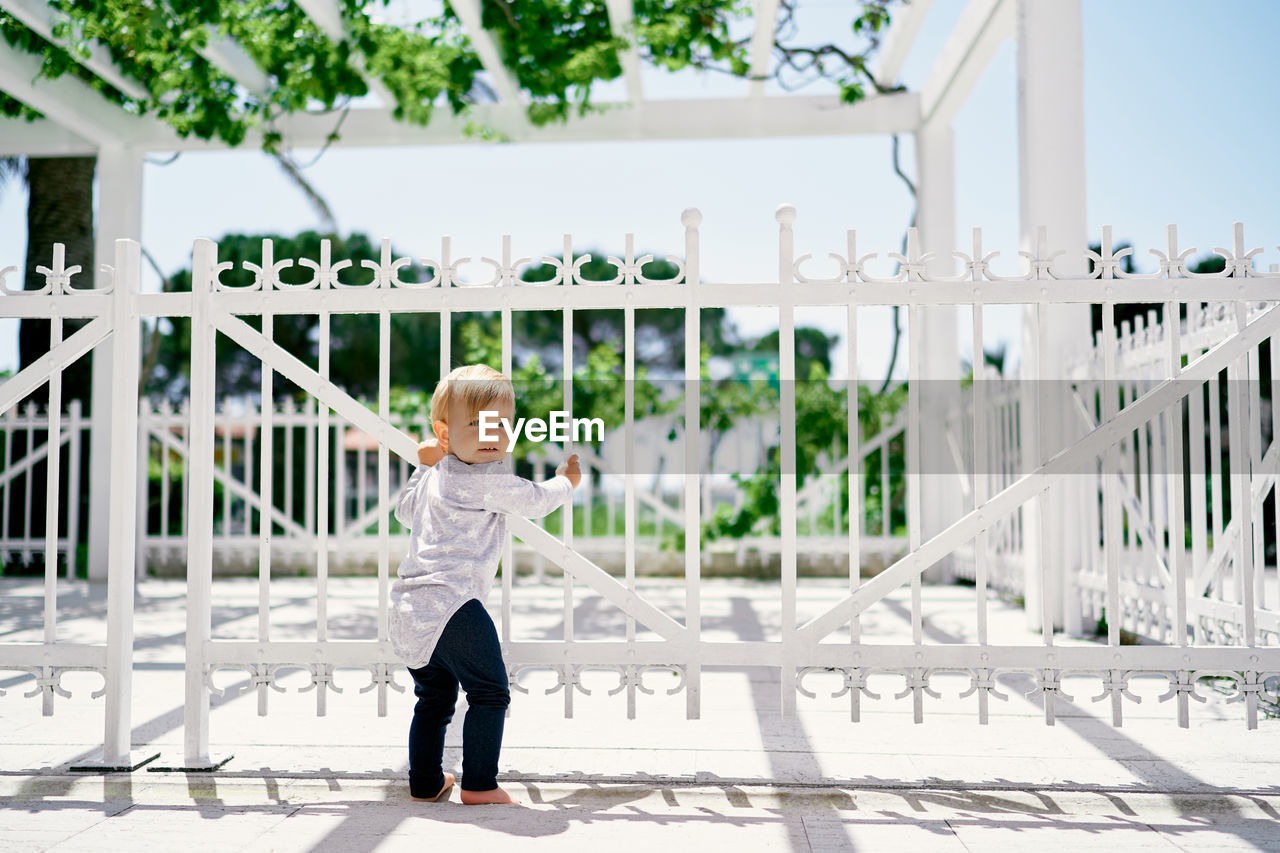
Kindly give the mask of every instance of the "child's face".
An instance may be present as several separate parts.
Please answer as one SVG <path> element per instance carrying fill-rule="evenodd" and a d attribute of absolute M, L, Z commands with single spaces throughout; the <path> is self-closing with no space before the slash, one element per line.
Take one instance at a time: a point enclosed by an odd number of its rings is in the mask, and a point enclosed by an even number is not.
<path fill-rule="evenodd" d="M 477 464 L 501 460 L 508 456 L 507 448 L 510 440 L 510 433 L 504 426 L 490 427 L 489 436 L 497 436 L 496 440 L 483 441 L 481 436 L 479 411 L 473 411 L 458 397 L 451 401 L 447 423 L 438 420 L 434 424 L 438 439 L 447 444 L 448 451 L 463 461 L 472 464 Z M 481 407 L 483 411 L 498 412 L 497 418 L 514 421 L 514 405 L 492 402 Z"/>

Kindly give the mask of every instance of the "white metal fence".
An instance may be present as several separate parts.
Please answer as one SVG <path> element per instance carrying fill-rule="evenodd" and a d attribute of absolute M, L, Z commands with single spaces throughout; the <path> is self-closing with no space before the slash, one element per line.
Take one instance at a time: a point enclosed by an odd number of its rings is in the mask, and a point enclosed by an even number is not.
<path fill-rule="evenodd" d="M 267 512 L 272 524 L 272 565 L 296 574 L 313 567 L 317 534 L 317 452 L 321 416 L 315 404 L 300 406 L 290 399 L 278 400 L 268 419 L 254 401 L 224 399 L 215 414 L 214 478 L 220 493 L 213 532 L 216 563 L 225 573 L 257 572 L 264 502 L 252 477 L 265 447 L 274 449 L 273 469 L 279 493 Z M 188 436 L 190 417 L 188 407 L 143 400 L 139 413 L 138 573 L 185 573 L 187 538 L 185 487 L 189 475 Z M 391 504 L 412 469 L 407 459 L 392 459 L 388 491 L 378 481 L 376 440 L 332 414 L 325 443 L 331 450 L 329 497 L 333 511 L 328 531 L 329 562 L 351 573 L 375 568 L 378 552 L 377 519 Z M 623 529 L 626 477 L 588 447 L 577 448 L 588 476 L 577 496 L 577 548 L 613 569 L 620 568 L 626 540 Z M 812 556 L 847 556 L 848 509 L 841 488 L 847 481 L 848 460 L 826 464 L 797 494 L 800 552 Z M 684 528 L 683 489 L 670 487 L 679 477 L 655 473 L 636 479 L 636 546 L 658 570 L 662 567 L 664 533 Z M 889 499 L 870 530 L 865 512 L 860 519 L 864 554 L 896 555 L 906 549 L 906 537 L 890 526 L 890 516 L 901 514 L 904 498 L 891 490 L 888 444 L 904 440 L 905 420 L 899 417 L 864 442 L 859 455 L 880 467 L 871 485 Z M 781 538 L 760 529 L 723 544 L 736 569 L 746 568 L 748 551 L 765 558 L 778 556 Z M 740 509 L 743 497 L 727 475 L 721 475 L 722 488 L 715 490 L 712 476 L 699 477 L 699 499 L 705 517 L 722 503 Z M 425 415 L 408 419 L 392 414 L 391 423 L 412 436 L 429 435 Z M 540 579 L 546 560 L 522 542 L 516 545 L 517 560 L 525 556 Z M 390 548 L 396 563 L 407 545 L 407 533 L 391 521 Z M 17 430 L 46 424 L 32 412 L 22 419 L 0 419 L 0 431 L 12 422 Z M 545 455 L 533 462 L 535 478 L 545 478 L 554 465 Z M 24 557 L 35 540 L 29 533 L 8 546 Z M 262 424 L 270 421 L 274 435 L 267 441 Z M 703 555 L 704 566 L 713 555 L 709 548 Z"/>
<path fill-rule="evenodd" d="M 272 476 L 278 428 L 291 414 L 262 411 L 256 450 L 228 469 L 234 432 L 217 411 L 214 341 L 220 334 L 263 362 L 261 398 L 271 401 L 277 373 L 305 392 L 316 408 L 315 484 L 334 480 L 334 424 L 340 421 L 377 439 L 372 507 L 395 490 L 391 457 L 413 460 L 417 442 L 390 417 L 389 318 L 399 311 L 439 315 L 442 371 L 452 363 L 449 333 L 456 313 L 496 310 L 502 319 L 503 369 L 512 369 L 512 312 L 561 311 L 564 324 L 563 378 L 573 377 L 572 314 L 580 310 L 618 310 L 624 319 L 622 380 L 635 379 L 635 310 L 659 308 L 683 313 L 686 387 L 682 521 L 685 532 L 701 529 L 699 386 L 701 309 L 762 304 L 779 312 L 781 579 L 782 629 L 779 641 L 717 642 L 702 638 L 700 537 L 684 536 L 684 602 L 679 620 L 637 592 L 637 493 L 634 401 L 625 400 L 624 572 L 615 578 L 583 554 L 569 524 L 557 538 L 525 519 L 511 519 L 511 531 L 533 552 L 563 569 L 566 614 L 560 639 L 526 641 L 513 634 L 512 572 L 502 574 L 501 632 L 513 680 L 526 668 L 556 671 L 569 714 L 584 670 L 612 670 L 632 709 L 646 669 L 667 668 L 679 674 L 689 717 L 700 715 L 700 668 L 714 664 L 778 667 L 783 713 L 792 714 L 806 675 L 818 669 L 841 674 L 855 720 L 870 676 L 898 675 L 920 721 L 939 673 L 963 673 L 983 723 L 998 674 L 1029 672 L 1051 723 L 1064 676 L 1094 678 L 1119 724 L 1132 676 L 1163 678 L 1183 726 L 1202 678 L 1227 681 L 1255 727 L 1263 685 L 1280 672 L 1280 648 L 1271 645 L 1271 604 L 1280 593 L 1259 556 L 1258 504 L 1273 489 L 1278 444 L 1263 444 L 1259 357 L 1280 327 L 1280 275 L 1255 271 L 1239 227 L 1222 276 L 1191 275 L 1173 239 L 1154 276 L 1126 276 L 1105 244 L 1092 276 L 1060 276 L 1044 239 L 1019 276 L 996 275 L 976 233 L 974 254 L 957 253 L 964 270 L 957 276 L 932 275 L 912 236 L 894 275 L 874 276 L 851 231 L 835 277 L 821 281 L 804 276 L 794 250 L 794 208 L 779 208 L 779 275 L 762 283 L 706 283 L 700 278 L 699 212 L 686 210 L 684 256 L 672 281 L 647 281 L 629 250 L 612 282 L 586 282 L 568 236 L 552 282 L 524 284 L 507 237 L 488 283 L 462 286 L 447 238 L 428 282 L 402 282 L 388 243 L 359 284 L 338 277 L 348 262 L 297 260 L 315 271 L 307 285 L 283 284 L 268 245 L 251 287 L 224 286 L 214 242 L 196 241 L 191 293 L 137 294 L 136 245 L 121 243 L 114 293 L 5 294 L 0 305 L 5 316 L 96 316 L 100 319 L 0 387 L 0 412 L 9 408 L 67 361 L 115 328 L 116 365 L 137 364 L 137 328 L 141 315 L 192 318 L 190 428 L 162 428 L 161 445 L 193 460 L 186 471 L 187 636 L 185 746 L 189 765 L 209 762 L 208 696 L 217 670 L 248 671 L 263 712 L 279 671 L 308 671 L 321 714 L 337 667 L 366 669 L 383 711 L 396 664 L 386 639 L 386 600 L 392 561 L 390 514 L 375 511 L 377 637 L 367 642 L 330 637 L 327 592 L 334 518 L 344 518 L 327 488 L 315 488 L 311 533 L 317 589 L 314 636 L 304 641 L 273 640 L 269 616 L 273 525 L 258 524 L 259 630 L 254 640 L 215 639 L 211 627 L 216 482 L 223 482 L 223 499 L 286 516 Z M 1222 302 L 1232 306 L 1236 323 L 1202 344 L 1169 323 L 1164 366 L 1124 396 L 1095 390 L 1123 385 L 1114 347 L 1101 346 L 1101 367 L 1077 385 L 1084 412 L 1073 413 L 1064 448 L 1050 454 L 1054 412 L 1043 389 L 1022 395 L 1017 418 L 1037 426 L 1035 447 L 1018 443 L 1019 465 L 993 476 L 992 456 L 1013 445 L 992 433 L 1013 417 L 984 380 L 973 384 L 972 421 L 954 439 L 971 460 L 966 506 L 943 530 L 923 530 L 922 440 L 946 427 L 920 418 L 924 335 L 911 335 L 907 354 L 911 387 L 906 416 L 908 552 L 866 581 L 851 560 L 848 597 L 802 624 L 797 609 L 800 492 L 796 474 L 795 310 L 800 306 L 825 306 L 846 313 L 848 376 L 858 376 L 859 307 L 904 305 L 914 331 L 926 307 L 967 305 L 980 343 L 985 305 L 1027 305 L 1040 364 L 1048 364 L 1047 311 L 1054 304 L 1101 304 L 1104 341 L 1118 340 L 1112 316 L 1116 302 L 1161 304 L 1167 318 Z M 1175 626 L 1164 645 L 1122 646 L 1123 598 L 1141 599 L 1125 574 L 1126 542 L 1143 541 L 1139 520 L 1168 516 L 1169 543 L 1184 541 L 1183 489 L 1169 488 L 1161 509 L 1130 481 L 1121 463 L 1130 435 L 1162 429 L 1166 480 L 1181 473 L 1178 423 L 1197 423 L 1197 397 L 1225 370 L 1231 391 L 1228 487 L 1233 511 L 1218 533 L 1191 502 L 1191 551 L 1166 547 L 1163 601 Z M 1054 598 L 1045 594 L 1042 642 L 1022 647 L 993 643 L 987 633 L 987 597 L 1000 573 L 991 560 L 1018 513 L 1043 533 L 1051 524 L 1083 531 L 1069 548 L 1054 552 L 1046 536 L 1020 541 L 1023 569 L 1069 611 L 1075 583 L 1099 577 L 1094 596 L 1109 615 L 1106 639 L 1093 646 L 1056 643 Z M 113 463 L 128 466 L 127 484 L 113 477 L 112 600 L 107 696 L 126 694 L 131 614 L 121 599 L 131 592 L 138 524 L 124 508 L 136 507 L 137 456 L 157 432 L 137 430 L 137 397 L 123 392 L 113 413 Z M 971 547 L 976 645 L 937 645 L 924 642 L 921 574 Z M 365 313 L 378 317 L 380 364 L 376 411 L 330 381 L 329 327 L 337 313 Z M 613 641 L 578 642 L 573 635 L 574 584 L 584 584 L 626 615 L 625 630 Z M 862 614 L 904 584 L 911 586 L 911 644 L 863 643 Z M 272 318 L 291 313 L 318 316 L 320 350 L 314 369 L 273 341 Z M 862 553 L 863 469 L 845 469 L 851 500 L 844 537 L 849 554 Z M 0 663 L 27 662 L 49 650 L 0 648 Z M 857 417 L 848 417 L 848 447 L 865 447 Z M 565 381 L 563 408 L 573 411 L 573 383 Z M 848 411 L 857 410 L 856 386 L 848 382 Z M 122 388 L 137 377 L 118 369 Z M 1208 555 L 1210 530 L 1220 564 Z"/>

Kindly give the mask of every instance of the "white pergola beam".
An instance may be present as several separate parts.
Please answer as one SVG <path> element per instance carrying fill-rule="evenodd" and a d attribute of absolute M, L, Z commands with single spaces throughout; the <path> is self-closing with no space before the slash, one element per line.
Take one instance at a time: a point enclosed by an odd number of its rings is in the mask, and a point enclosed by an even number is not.
<path fill-rule="evenodd" d="M 317 27 L 336 43 L 348 38 L 348 33 L 336 0 L 294 0 L 297 4 Z M 389 109 L 394 108 L 397 102 L 394 96 L 378 78 L 368 72 L 361 56 L 358 52 L 352 51 L 351 56 L 352 63 L 365 79 L 370 89 L 382 102 L 383 106 Z"/>
<path fill-rule="evenodd" d="M 756 25 L 750 47 L 750 74 L 752 78 L 761 78 L 768 74 L 774 41 L 779 0 L 756 0 L 753 15 Z M 764 79 L 752 79 L 749 88 L 749 95 L 754 98 L 763 97 L 765 90 Z"/>
<path fill-rule="evenodd" d="M 463 132 L 471 121 L 492 128 L 519 142 L 589 142 L 617 140 L 667 140 L 737 138 L 776 138 L 784 127 L 788 136 L 807 137 L 912 132 L 920 126 L 919 94 L 905 92 L 869 98 L 854 105 L 843 105 L 837 96 L 790 96 L 752 101 L 743 99 L 681 99 L 650 101 L 539 128 L 531 126 L 520 113 L 503 104 L 479 105 L 460 118 L 441 109 L 426 128 L 393 119 L 390 110 L 352 110 L 341 128 L 341 147 L 374 147 L 408 145 L 455 145 L 473 142 Z M 293 148 L 320 148 L 333 129 L 332 117 L 296 114 L 283 116 L 276 125 Z M 174 142 L 134 143 L 150 151 L 196 150 L 223 150 L 225 144 L 191 138 Z M 257 140 L 252 133 L 249 145 Z"/>
<path fill-rule="evenodd" d="M 496 44 L 493 39 L 483 27 L 479 0 L 452 0 L 451 6 L 465 29 L 468 37 L 480 60 L 484 69 L 489 76 L 502 103 L 510 105 L 520 103 L 519 88 L 513 76 L 503 63 Z"/>
<path fill-rule="evenodd" d="M 0 0 L 0 7 L 11 14 L 29 28 L 50 42 L 66 48 L 70 57 L 125 94 L 136 99 L 145 101 L 150 99 L 150 93 L 142 84 L 127 75 L 116 66 L 107 49 L 96 41 L 88 42 L 88 57 L 84 57 L 54 37 L 55 13 L 52 7 L 46 3 L 35 0 Z"/>
<path fill-rule="evenodd" d="M 874 65 L 874 77 L 882 86 L 891 87 L 898 83 L 902 67 L 912 48 L 931 7 L 933 0 L 914 0 L 896 11 L 883 38 L 877 60 Z"/>
<path fill-rule="evenodd" d="M 635 41 L 634 32 L 630 31 L 634 16 L 634 7 L 633 0 L 606 0 L 612 30 L 615 35 L 627 39 L 628 48 L 620 53 L 620 59 L 629 99 L 634 103 L 640 102 L 643 98 L 639 56 Z"/>
<path fill-rule="evenodd" d="M 269 78 L 236 41 L 215 31 L 210 26 L 207 44 L 196 50 L 204 59 L 226 74 L 249 92 L 259 98 L 264 98 L 270 86 Z"/>
<path fill-rule="evenodd" d="M 31 156 L 85 156 L 94 154 L 98 147 L 66 128 L 47 119 L 28 120 L 11 119 L 0 119 L 0 157 Z"/>
<path fill-rule="evenodd" d="M 990 63 L 1001 43 L 1015 34 L 1014 0 L 969 0 L 950 37 L 941 51 L 922 90 L 922 116 L 925 123 L 937 121 L 951 122 Z"/>
<path fill-rule="evenodd" d="M 38 78 L 42 63 L 42 57 L 14 48 L 0 39 L 0 89 L 43 114 L 50 120 L 58 124 L 97 147 L 113 144 L 131 144 L 135 138 L 144 137 L 157 149 L 172 148 L 180 139 L 169 126 L 150 118 L 133 115 L 107 100 L 83 82 L 68 74 L 54 79 Z"/>

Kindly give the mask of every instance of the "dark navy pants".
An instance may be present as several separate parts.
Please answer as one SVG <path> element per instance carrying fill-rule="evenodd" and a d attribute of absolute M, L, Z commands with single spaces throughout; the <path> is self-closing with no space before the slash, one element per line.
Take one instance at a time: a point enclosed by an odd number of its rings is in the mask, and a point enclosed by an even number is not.
<path fill-rule="evenodd" d="M 472 598 L 450 618 L 427 666 L 409 670 L 415 682 L 416 704 L 409 737 L 411 795 L 428 799 L 439 793 L 444 783 L 442 760 L 446 729 L 452 718 L 460 684 L 467 695 L 468 708 L 463 723 L 463 760 L 461 788 L 474 791 L 487 791 L 497 787 L 497 772 L 505 715 L 510 699 L 507 673 L 494 623 L 480 602 Z"/>

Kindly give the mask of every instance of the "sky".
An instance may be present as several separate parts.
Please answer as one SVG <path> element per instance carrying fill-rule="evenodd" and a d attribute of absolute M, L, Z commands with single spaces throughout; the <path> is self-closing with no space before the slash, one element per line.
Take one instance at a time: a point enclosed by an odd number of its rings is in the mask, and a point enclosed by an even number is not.
<path fill-rule="evenodd" d="M 305 172 L 335 211 L 341 232 L 391 238 L 397 249 L 420 256 L 437 254 L 443 234 L 452 236 L 455 256 L 499 256 L 502 235 L 511 233 L 517 257 L 555 253 L 568 232 L 576 249 L 620 253 L 628 231 L 641 251 L 683 252 L 682 210 L 700 209 L 704 281 L 766 281 L 777 275 L 777 205 L 796 205 L 796 254 L 844 253 L 846 229 L 857 229 L 860 251 L 897 252 L 913 204 L 891 168 L 889 136 L 796 139 L 434 146 L 426 148 L 332 149 Z M 1262 265 L 1280 262 L 1280 160 L 1275 153 L 1280 131 L 1280 54 L 1272 43 L 1280 25 L 1280 3 L 1269 0 L 1226 0 L 1210 5 L 1189 0 L 1083 0 L 1087 216 L 1092 241 L 1110 223 L 1117 239 L 1135 242 L 1140 268 L 1155 269 L 1146 248 L 1163 246 L 1166 223 L 1177 223 L 1183 246 L 1230 245 L 1232 222 L 1243 221 L 1249 246 L 1264 246 Z M 142 241 L 167 273 L 188 265 L 193 239 L 233 233 L 292 233 L 320 226 L 319 219 L 274 163 L 256 151 L 183 154 L 170 164 L 150 163 L 145 168 Z M 957 246 L 967 246 L 972 226 L 983 226 L 985 244 L 1012 259 L 1018 247 L 1016 49 L 1005 42 L 955 121 Z M 907 87 L 918 91 L 965 4 L 962 0 L 936 0 L 901 76 Z M 643 82 L 647 98 L 743 95 L 745 83 L 715 75 L 703 79 L 646 69 Z M 0 189 L 0 266 L 23 266 L 26 192 L 14 181 Z M 860 378 L 877 380 L 885 371 L 890 338 L 887 309 L 864 309 L 860 315 Z M 848 22 L 842 0 L 801 0 L 801 34 L 825 38 Z M 987 349 L 1004 343 L 1017 360 L 1017 309 L 987 309 Z M 754 335 L 776 326 L 776 310 L 754 309 L 733 316 L 741 332 Z M 0 370 L 17 367 L 16 321 L 0 319 Z M 838 331 L 845 322 L 811 309 L 797 311 L 797 321 Z M 394 17 L 439 0 L 397 0 L 387 12 Z M 914 174 L 912 139 L 903 138 L 902 164 Z M 969 352 L 968 321 L 959 323 L 962 352 Z M 475 264 L 471 274 L 487 279 L 487 266 Z M 842 340 L 833 361 L 844 363 Z"/>

